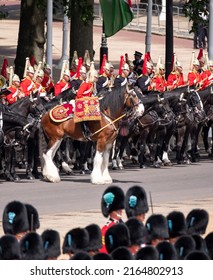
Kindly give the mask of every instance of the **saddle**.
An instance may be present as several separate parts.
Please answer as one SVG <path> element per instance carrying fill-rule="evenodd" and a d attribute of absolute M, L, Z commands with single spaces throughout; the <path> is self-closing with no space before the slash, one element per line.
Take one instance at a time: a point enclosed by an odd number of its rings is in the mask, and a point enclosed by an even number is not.
<path fill-rule="evenodd" d="M 73 117 L 74 109 L 72 105 L 68 103 L 66 103 L 64 104 L 55 106 L 55 107 L 50 110 L 49 115 L 52 121 L 53 120 L 55 122 L 63 122 Z"/>

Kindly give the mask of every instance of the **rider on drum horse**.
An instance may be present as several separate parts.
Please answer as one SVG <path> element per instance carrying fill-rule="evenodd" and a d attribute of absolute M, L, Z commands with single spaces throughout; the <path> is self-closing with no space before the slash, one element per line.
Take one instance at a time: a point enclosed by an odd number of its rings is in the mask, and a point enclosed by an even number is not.
<path fill-rule="evenodd" d="M 94 67 L 94 62 L 91 62 L 91 65 L 90 70 L 88 73 L 88 77 L 86 81 L 81 84 L 77 92 L 76 96 L 76 100 L 87 97 L 92 97 L 96 91 L 96 83 L 98 78 L 98 74 Z M 84 121 L 81 122 L 83 131 L 85 138 L 89 138 L 90 134 L 91 134 L 88 127 L 87 126 L 85 121 Z"/>

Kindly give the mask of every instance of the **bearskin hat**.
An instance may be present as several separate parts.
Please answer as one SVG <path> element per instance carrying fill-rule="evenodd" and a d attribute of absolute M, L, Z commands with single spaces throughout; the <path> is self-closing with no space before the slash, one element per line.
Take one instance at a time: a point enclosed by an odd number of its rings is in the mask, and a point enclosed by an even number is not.
<path fill-rule="evenodd" d="M 157 251 L 158 249 L 159 255 L 159 260 L 177 260 L 178 258 L 177 252 L 173 244 L 169 242 L 165 241 L 161 241 L 163 242 L 158 243 L 156 247 Z"/>
<path fill-rule="evenodd" d="M 173 211 L 169 213 L 166 218 L 167 218 L 169 233 L 170 238 L 173 238 L 186 234 L 187 229 L 185 216 L 184 215 L 182 212 L 178 211 Z"/>
<path fill-rule="evenodd" d="M 128 228 L 124 223 L 117 223 L 112 226 L 106 231 L 105 238 L 105 242 L 106 248 L 108 253 L 110 253 L 115 249 L 121 246 L 126 246 L 126 247 L 130 246 L 130 236 Z"/>
<path fill-rule="evenodd" d="M 93 257 L 93 260 L 112 260 L 112 256 L 110 254 L 104 253 L 98 252 L 100 253 L 96 253 Z"/>
<path fill-rule="evenodd" d="M 78 252 L 77 252 L 69 259 L 72 260 L 92 260 L 92 258 L 89 254 L 88 252 L 80 251 Z"/>
<path fill-rule="evenodd" d="M 149 209 L 147 200 L 147 196 L 145 191 L 143 187 L 139 186 L 132 186 L 127 190 L 125 198 L 125 209 L 127 217 L 134 217 L 138 215 L 147 213 Z"/>
<path fill-rule="evenodd" d="M 209 216 L 208 212 L 204 209 L 192 209 L 188 214 L 186 218 L 187 225 L 187 229 L 189 234 L 205 234 L 206 230 L 209 220 Z"/>
<path fill-rule="evenodd" d="M 206 243 L 204 238 L 198 234 L 193 234 L 191 235 L 195 242 L 195 250 L 204 251 L 202 252 L 206 253 L 208 252 Z"/>
<path fill-rule="evenodd" d="M 61 252 L 60 245 L 60 237 L 59 232 L 55 230 L 48 229 L 44 231 L 43 232 L 41 235 L 43 242 L 43 246 L 45 251 L 46 257 L 46 259 L 56 259 L 60 256 Z"/>
<path fill-rule="evenodd" d="M 179 259 L 182 260 L 186 257 L 186 255 L 190 253 L 191 251 L 195 250 L 196 246 L 196 245 L 195 241 L 192 236 L 188 235 L 181 235 L 177 240 L 174 245 L 176 249 L 178 256 Z"/>
<path fill-rule="evenodd" d="M 69 231 L 65 236 L 62 248 L 63 252 L 63 254 L 68 253 L 73 253 L 73 254 L 79 251 L 86 251 L 88 247 L 89 243 L 89 235 L 88 231 L 84 228 L 83 228 L 77 227 L 79 228 L 75 228 Z"/>
<path fill-rule="evenodd" d="M 147 237 L 148 233 L 147 229 L 142 222 L 135 218 L 130 218 L 126 221 L 125 225 L 126 224 L 129 230 L 130 235 L 130 239 L 131 245 L 141 245 L 146 243 L 147 241 Z"/>
<path fill-rule="evenodd" d="M 98 251 L 101 247 L 102 249 L 102 237 L 101 228 L 96 224 L 91 224 L 84 228 L 88 231 L 89 237 L 89 244 L 87 250 L 90 251 Z"/>
<path fill-rule="evenodd" d="M 145 225 L 148 231 L 149 238 L 150 240 L 161 239 L 167 239 L 169 238 L 169 234 L 167 221 L 166 217 L 161 214 L 152 214 L 147 220 Z"/>
<path fill-rule="evenodd" d="M 116 186 L 109 186 L 104 192 L 102 196 L 101 205 L 102 215 L 103 213 L 104 217 L 108 217 L 111 212 L 114 211 L 122 209 L 124 209 L 124 205 L 125 197 L 123 190 L 120 187 Z"/>
<path fill-rule="evenodd" d="M 119 247 L 112 251 L 111 255 L 114 261 L 115 260 L 134 260 L 133 254 L 130 251 L 127 247 L 122 246 L 120 247 Z"/>
<path fill-rule="evenodd" d="M 154 246 L 148 245 L 144 247 L 139 250 L 138 251 L 135 256 L 135 259 L 138 260 L 159 260 L 159 253 L 157 249 Z"/>
<path fill-rule="evenodd" d="M 34 231 L 38 229 L 39 229 L 40 225 L 39 215 L 37 210 L 33 205 L 29 204 L 25 204 L 25 206 L 27 210 L 27 214 L 28 218 L 29 226 L 30 231 Z"/>
<path fill-rule="evenodd" d="M 21 255 L 20 246 L 19 242 L 15 236 L 10 234 L 5 234 L 7 235 L 3 235 L 0 239 L 0 260 L 19 260 L 21 259 Z"/>
<path fill-rule="evenodd" d="M 198 250 L 193 250 L 195 251 L 191 251 L 185 258 L 185 260 L 210 260 L 210 258 L 207 254 L 203 252 Z"/>
<path fill-rule="evenodd" d="M 213 232 L 210 232 L 210 233 L 206 235 L 205 240 L 209 255 L 212 260 L 213 260 Z"/>
<path fill-rule="evenodd" d="M 34 232 L 28 232 L 20 241 L 20 246 L 21 250 L 22 260 L 44 260 L 45 258 L 45 252 L 43 246 L 43 241 L 41 237 L 38 233 Z"/>
<path fill-rule="evenodd" d="M 27 213 L 27 210 L 24 204 L 18 201 L 13 201 L 9 203 L 8 203 L 5 208 L 3 213 L 3 217 L 2 221 L 4 233 L 7 234 L 12 234 L 14 235 L 20 233 L 25 232 L 29 230 L 29 225 Z"/>

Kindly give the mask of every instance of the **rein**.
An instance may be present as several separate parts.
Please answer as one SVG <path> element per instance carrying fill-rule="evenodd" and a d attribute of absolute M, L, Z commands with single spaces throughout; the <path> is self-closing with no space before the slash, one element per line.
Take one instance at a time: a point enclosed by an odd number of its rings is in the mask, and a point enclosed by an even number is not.
<path fill-rule="evenodd" d="M 91 138 L 93 136 L 100 132 L 107 127 L 113 124 L 128 114 L 126 113 L 122 115 L 116 119 L 110 122 L 95 132 L 90 135 Z"/>

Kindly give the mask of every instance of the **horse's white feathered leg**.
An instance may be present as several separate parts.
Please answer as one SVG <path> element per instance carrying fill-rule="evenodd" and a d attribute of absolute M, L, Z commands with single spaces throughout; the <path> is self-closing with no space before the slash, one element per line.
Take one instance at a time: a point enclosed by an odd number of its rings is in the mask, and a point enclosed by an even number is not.
<path fill-rule="evenodd" d="M 43 155 L 44 164 L 42 172 L 44 179 L 50 182 L 60 182 L 60 178 L 58 170 L 53 161 L 53 158 L 55 154 L 61 143 L 62 139 L 61 140 L 57 140 L 53 146 L 44 154 Z"/>
<path fill-rule="evenodd" d="M 110 150 L 111 146 L 108 145 L 106 148 L 105 152 L 103 154 L 103 160 L 101 170 L 102 168 L 103 179 L 105 184 L 109 184 L 112 183 L 112 179 L 109 173 L 109 169 L 108 168 L 109 162 Z"/>
<path fill-rule="evenodd" d="M 105 183 L 103 177 L 101 168 L 103 161 L 103 152 L 99 152 L 97 149 L 94 159 L 93 168 L 91 175 L 91 183 L 96 184 L 103 184 Z"/>

